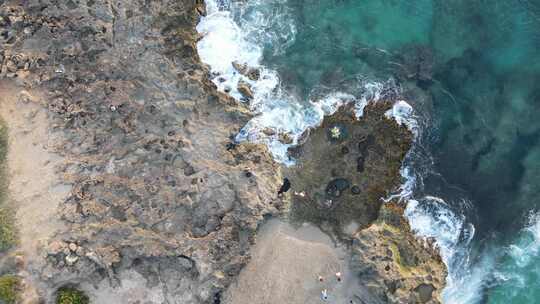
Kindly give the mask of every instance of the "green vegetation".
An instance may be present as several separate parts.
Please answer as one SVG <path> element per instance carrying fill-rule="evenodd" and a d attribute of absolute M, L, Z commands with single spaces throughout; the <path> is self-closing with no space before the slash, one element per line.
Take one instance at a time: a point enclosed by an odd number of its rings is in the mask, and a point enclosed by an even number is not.
<path fill-rule="evenodd" d="M 6 170 L 6 165 L 5 161 L 7 154 L 8 141 L 7 136 L 7 129 L 4 122 L 0 120 L 0 252 L 4 252 L 13 246 L 17 241 L 14 218 L 14 211 L 6 205 L 7 185 Z"/>
<path fill-rule="evenodd" d="M 89 303 L 89 299 L 87 295 L 83 292 L 73 287 L 63 287 L 58 290 L 57 295 L 56 303 L 59 304 L 87 304 Z"/>
<path fill-rule="evenodd" d="M 13 212 L 6 208 L 0 205 L 0 252 L 4 252 L 13 246 L 17 241 L 15 229 L 14 216 Z"/>
<path fill-rule="evenodd" d="M 17 276 L 11 275 L 4 275 L 0 277 L 0 302 L 2 303 L 11 304 L 15 303 L 19 300 L 20 280 Z"/>

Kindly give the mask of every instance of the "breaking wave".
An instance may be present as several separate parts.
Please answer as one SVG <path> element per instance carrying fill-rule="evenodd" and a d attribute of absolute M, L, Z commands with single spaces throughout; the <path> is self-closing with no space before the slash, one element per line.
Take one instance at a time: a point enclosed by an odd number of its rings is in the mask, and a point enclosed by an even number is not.
<path fill-rule="evenodd" d="M 297 144 L 300 137 L 306 130 L 320 124 L 324 116 L 332 114 L 342 105 L 353 102 L 358 117 L 362 116 L 365 106 L 370 102 L 375 102 L 385 97 L 388 92 L 394 89 L 392 82 L 382 83 L 358 78 L 355 84 L 354 93 L 335 91 L 303 100 L 284 90 L 277 72 L 262 65 L 263 51 L 269 47 L 276 52 L 282 50 L 294 41 L 296 31 L 292 16 L 281 4 L 284 0 L 239 2 L 208 0 L 207 5 L 207 16 L 203 17 L 196 28 L 203 36 L 197 46 L 202 61 L 210 66 L 212 80 L 219 90 L 229 94 L 238 100 L 245 102 L 256 115 L 237 135 L 236 141 L 244 141 L 261 142 L 267 145 L 276 160 L 287 165 L 293 165 L 295 161 L 287 156 L 287 148 Z M 399 101 L 385 115 L 390 118 L 395 118 L 398 123 L 407 125 L 412 130 L 416 129 L 412 115 L 412 108 L 404 101 Z M 259 77 L 251 77 L 240 71 L 239 67 L 255 70 Z M 239 90 L 239 84 L 246 85 L 250 88 L 250 96 Z M 287 140 L 283 140 L 285 134 Z"/>
<path fill-rule="evenodd" d="M 534 303 L 538 301 L 539 294 L 538 287 L 539 287 L 538 278 L 540 274 L 540 213 L 534 212 L 529 215 L 528 220 L 524 228 L 522 228 L 517 237 L 510 245 L 503 248 L 502 255 L 498 257 L 496 268 L 493 272 L 493 281 L 490 287 L 490 297 L 494 303 L 508 303 L 516 301 L 520 303 Z"/>
<path fill-rule="evenodd" d="M 470 272 L 469 247 L 474 236 L 475 230 L 474 226 L 466 221 L 465 216 L 451 210 L 451 206 L 439 197 L 426 196 L 420 199 L 409 199 L 405 212 L 407 218 L 413 231 L 418 235 L 427 238 L 433 238 L 448 269 L 448 273 L 446 285 L 443 295 L 444 302 L 453 304 L 462 303 L 475 303 L 471 297 L 479 296 L 484 278 L 483 274 L 476 271 Z"/>

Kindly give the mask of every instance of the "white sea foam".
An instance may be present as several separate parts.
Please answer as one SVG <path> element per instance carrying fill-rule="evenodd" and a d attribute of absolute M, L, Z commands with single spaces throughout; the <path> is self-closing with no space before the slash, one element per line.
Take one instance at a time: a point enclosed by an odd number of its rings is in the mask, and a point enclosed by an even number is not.
<path fill-rule="evenodd" d="M 295 164 L 288 156 L 287 151 L 290 146 L 297 144 L 300 137 L 308 128 L 317 127 L 325 116 L 333 114 L 341 105 L 353 102 L 357 116 L 361 117 L 367 103 L 380 100 L 385 85 L 377 82 L 363 82 L 360 96 L 339 92 L 331 92 L 316 100 L 302 101 L 282 90 L 278 73 L 261 65 L 263 54 L 263 45 L 271 43 L 274 49 L 283 49 L 293 40 L 296 30 L 292 23 L 292 18 L 282 11 L 276 16 L 274 11 L 268 12 L 269 2 L 253 1 L 243 2 L 237 8 L 236 21 L 232 11 L 226 10 L 237 2 L 209 0 L 207 4 L 207 16 L 202 18 L 196 29 L 204 36 L 196 46 L 202 61 L 210 66 L 212 74 L 212 80 L 220 91 L 226 92 L 240 101 L 246 101 L 237 88 L 240 81 L 250 84 L 254 97 L 249 103 L 251 110 L 257 114 L 237 135 L 236 140 L 241 141 L 247 140 L 266 144 L 277 161 L 289 165 Z M 410 126 L 412 109 L 402 100 L 387 113 L 387 117 L 394 118 L 400 123 L 404 123 Z M 233 61 L 250 67 L 259 69 L 261 73 L 259 80 L 252 80 L 241 74 L 233 67 Z M 287 134 L 291 141 L 284 143 L 279 140 L 281 134 Z M 287 17 L 287 22 L 277 22 L 273 19 Z M 271 128 L 274 132 L 262 132 Z M 284 0 L 273 0 L 277 3 Z"/>
<path fill-rule="evenodd" d="M 528 299 L 528 303 L 536 303 L 534 292 L 531 293 L 531 289 L 535 283 L 535 279 L 538 275 L 540 268 L 538 264 L 540 257 L 540 212 L 530 214 L 528 224 L 521 230 L 512 244 L 503 248 L 500 247 L 487 249 L 482 255 L 482 261 L 473 268 L 470 276 L 460 282 L 461 289 L 456 288 L 453 290 L 455 294 L 448 303 L 466 304 L 473 303 L 481 303 L 481 299 L 478 295 L 478 289 L 472 289 L 471 287 L 481 286 L 487 278 L 491 278 L 490 288 L 495 288 L 495 293 L 505 298 L 499 298 L 498 302 L 517 298 Z"/>
<path fill-rule="evenodd" d="M 247 83 L 252 87 L 254 94 L 254 99 L 252 103 L 252 108 L 262 107 L 262 103 L 268 98 L 279 85 L 279 78 L 276 72 L 266 69 L 260 65 L 263 54 L 263 48 L 249 40 L 249 36 L 250 32 L 239 26 L 234 20 L 231 12 L 224 10 L 220 10 L 220 5 L 215 1 L 211 0 L 207 2 L 207 16 L 202 18 L 197 27 L 197 31 L 203 35 L 203 38 L 198 42 L 197 46 L 199 55 L 202 61 L 211 67 L 212 79 L 220 91 L 226 92 L 235 98 L 241 100 L 244 96 L 237 90 L 239 81 L 243 81 Z M 259 81 L 254 81 L 245 76 L 240 74 L 233 66 L 233 62 L 247 65 L 251 67 L 260 69 L 261 75 Z"/>
<path fill-rule="evenodd" d="M 406 101 L 400 100 L 395 103 L 392 108 L 385 113 L 386 117 L 395 119 L 400 125 L 407 125 L 408 129 L 412 131 L 415 136 L 417 136 L 419 131 L 419 127 L 412 107 Z"/>
<path fill-rule="evenodd" d="M 476 303 L 481 295 L 480 291 L 484 280 L 487 269 L 487 260 L 484 267 L 470 269 L 469 260 L 469 246 L 474 235 L 475 231 L 473 224 L 467 224 L 463 215 L 459 215 L 451 210 L 449 205 L 441 198 L 431 196 L 427 196 L 417 200 L 409 199 L 406 209 L 405 214 L 413 230 L 419 236 L 433 238 L 449 271 L 447 278 L 446 286 L 443 292 L 443 297 L 444 303 L 455 304 Z"/>
<path fill-rule="evenodd" d="M 522 288 L 526 288 L 530 283 L 526 278 L 528 272 L 534 272 L 539 270 L 537 265 L 540 252 L 540 212 L 530 214 L 528 223 L 520 232 L 514 243 L 508 246 L 505 251 L 506 258 L 504 263 L 500 265 L 500 269 L 497 269 L 494 274 L 500 283 L 512 286 L 517 289 Z"/>
<path fill-rule="evenodd" d="M 529 224 L 522 230 L 519 242 L 510 246 L 508 252 L 510 256 L 515 262 L 517 266 L 522 268 L 526 267 L 530 264 L 532 259 L 536 258 L 540 252 L 540 213 L 532 213 L 529 218 Z"/>

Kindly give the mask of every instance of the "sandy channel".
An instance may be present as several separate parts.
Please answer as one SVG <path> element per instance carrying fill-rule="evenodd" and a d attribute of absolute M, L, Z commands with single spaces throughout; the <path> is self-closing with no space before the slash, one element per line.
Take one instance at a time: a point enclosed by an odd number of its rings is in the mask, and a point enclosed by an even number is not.
<path fill-rule="evenodd" d="M 36 298 L 32 280 L 33 270 L 40 266 L 43 260 L 39 253 L 42 245 L 58 230 L 63 228 L 63 224 L 57 215 L 58 206 L 71 191 L 70 186 L 61 183 L 60 176 L 55 169 L 64 161 L 60 156 L 51 152 L 55 142 L 55 137 L 51 131 L 51 124 L 46 111 L 40 103 L 43 97 L 38 92 L 19 89 L 14 84 L 7 82 L 0 82 L 0 115 L 8 127 L 8 153 L 7 157 L 8 173 L 8 205 L 15 207 L 19 242 L 19 246 L 16 250 L 23 256 L 24 264 L 19 275 L 23 276 L 26 287 L 23 295 L 24 303 L 33 303 Z"/>

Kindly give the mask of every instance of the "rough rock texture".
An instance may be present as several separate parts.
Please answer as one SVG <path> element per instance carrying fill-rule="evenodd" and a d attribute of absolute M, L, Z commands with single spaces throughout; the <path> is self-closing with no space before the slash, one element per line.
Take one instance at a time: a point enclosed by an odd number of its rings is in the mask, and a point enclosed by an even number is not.
<path fill-rule="evenodd" d="M 428 242 L 422 241 L 414 237 L 407 222 L 403 217 L 403 207 L 394 203 L 388 203 L 382 206 L 378 220 L 368 228 L 358 232 L 353 240 L 351 261 L 352 271 L 357 273 L 358 278 L 364 285 L 368 291 L 357 296 L 366 303 L 441 303 L 440 294 L 445 284 L 446 268 L 437 250 Z"/>
<path fill-rule="evenodd" d="M 319 224 L 338 239 L 350 244 L 351 255 L 350 268 L 360 283 L 353 297 L 361 303 L 439 303 L 441 291 L 445 284 L 446 270 L 437 250 L 430 244 L 415 238 L 403 215 L 403 206 L 397 203 L 384 203 L 382 198 L 387 197 L 399 184 L 399 170 L 403 160 L 412 143 L 412 133 L 404 126 L 398 125 L 394 120 L 386 118 L 385 113 L 391 106 L 392 102 L 379 102 L 367 106 L 361 119 L 356 119 L 350 106 L 343 106 L 333 115 L 325 118 L 321 126 L 306 134 L 303 144 L 288 151 L 298 160 L 298 165 L 285 172 L 292 188 L 288 195 L 292 201 L 291 214 L 293 219 L 302 221 L 306 220 Z"/>
<path fill-rule="evenodd" d="M 112 295 L 126 303 L 220 303 L 221 293 L 234 279 L 249 258 L 249 252 L 258 225 L 266 215 L 278 215 L 287 209 L 278 193 L 283 182 L 281 170 L 264 147 L 248 144 L 237 145 L 230 140 L 249 119 L 247 110 L 228 96 L 218 93 L 207 77 L 208 69 L 200 64 L 195 45 L 198 35 L 194 29 L 200 15 L 206 13 L 201 0 L 117 1 L 109 0 L 51 1 L 0 1 L 0 80 L 10 78 L 22 89 L 38 89 L 45 93 L 39 101 L 55 124 L 50 127 L 61 133 L 56 152 L 67 160 L 58 170 L 73 189 L 58 211 L 68 228 L 57 233 L 39 253 L 43 260 L 27 270 L 35 279 L 42 298 L 49 303 L 58 287 L 75 285 L 86 291 L 94 303 L 119 303 Z M 302 165 L 289 176 L 293 188 L 285 196 L 304 191 L 307 197 L 294 196 L 292 209 L 295 216 L 320 223 L 330 222 L 343 238 L 351 237 L 358 267 L 366 267 L 369 277 L 358 276 L 374 288 L 368 294 L 382 301 L 406 298 L 421 302 L 431 296 L 437 301 L 445 271 L 435 252 L 423 249 L 404 226 L 388 232 L 383 224 L 373 225 L 382 203 L 380 199 L 398 183 L 398 169 L 410 143 L 410 134 L 381 115 L 385 109 L 377 106 L 366 111 L 369 124 L 358 123 L 345 111 L 325 121 L 295 153 Z M 393 259 L 397 268 L 388 275 L 371 262 L 384 257 Z M 401 285 L 387 282 L 387 278 L 401 280 Z M 429 260 L 439 266 L 428 270 Z M 259 74 L 253 69 L 249 74 L 255 79 Z M 309 202 L 309 208 L 298 207 Z M 378 248 L 391 248 L 381 252 Z"/>
<path fill-rule="evenodd" d="M 20 87 L 41 88 L 47 94 L 41 101 L 63 134 L 59 152 L 68 160 L 61 170 L 73 189 L 58 211 L 69 227 L 57 235 L 41 253 L 45 260 L 43 267 L 30 270 L 44 283 L 40 287 L 44 298 L 50 299 L 56 289 L 66 283 L 86 285 L 91 298 L 98 298 L 99 291 L 92 290 L 91 284 L 107 279 L 113 287 L 130 284 L 122 280 L 124 269 L 134 269 L 145 277 L 149 286 L 159 286 L 156 303 L 213 303 L 247 260 L 252 236 L 263 215 L 279 213 L 280 203 L 276 195 L 281 181 L 279 169 L 263 147 L 252 145 L 235 146 L 230 139 L 249 118 L 247 112 L 233 100 L 217 92 L 206 76 L 206 68 L 200 65 L 195 47 L 197 36 L 194 27 L 205 6 L 199 1 L 89 1 L 2 1 L 0 7 L 1 77 L 15 79 Z"/>
<path fill-rule="evenodd" d="M 303 144 L 290 150 L 290 154 L 298 160 L 298 165 L 291 169 L 290 177 L 293 193 L 292 197 L 293 203 L 292 210 L 295 217 L 315 222 L 329 222 L 342 233 L 351 225 L 360 228 L 365 228 L 377 218 L 379 209 L 382 204 L 381 198 L 387 196 L 400 181 L 399 171 L 403 158 L 411 146 L 412 134 L 403 126 L 398 126 L 396 122 L 384 117 L 384 112 L 389 109 L 390 103 L 380 103 L 368 105 L 361 120 L 356 120 L 352 106 L 344 106 L 336 114 L 326 117 L 319 128 L 310 131 Z"/>

